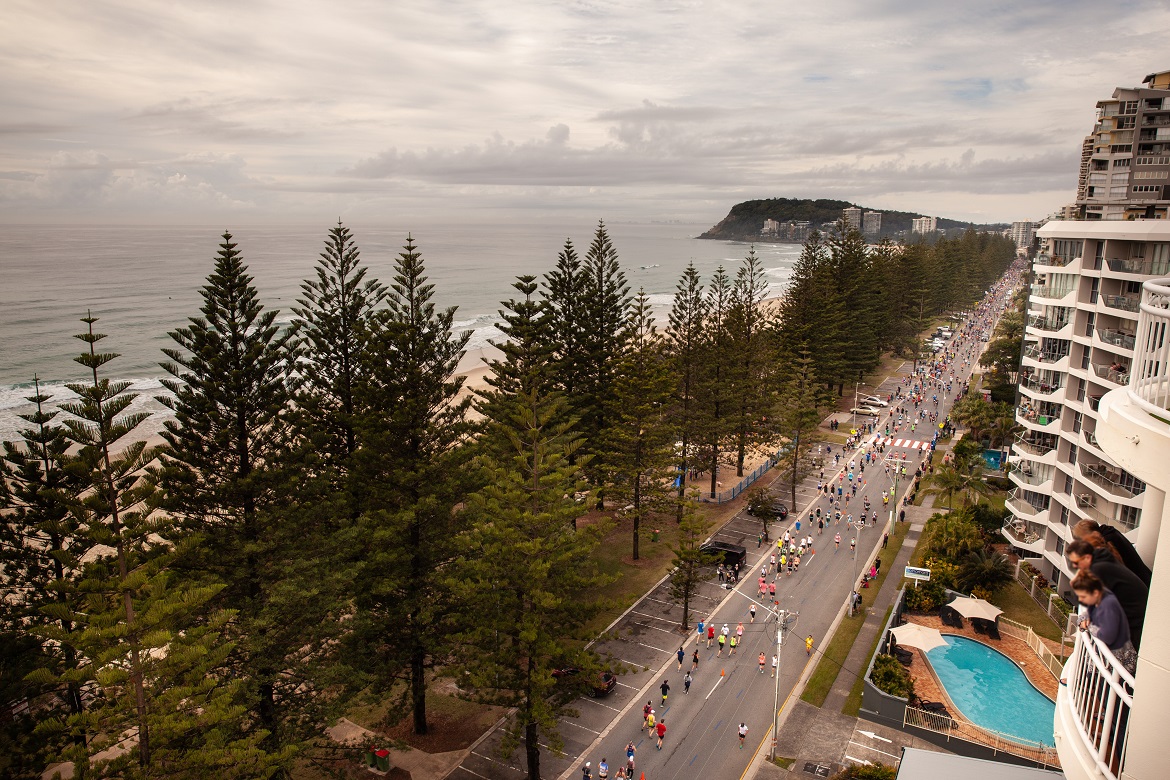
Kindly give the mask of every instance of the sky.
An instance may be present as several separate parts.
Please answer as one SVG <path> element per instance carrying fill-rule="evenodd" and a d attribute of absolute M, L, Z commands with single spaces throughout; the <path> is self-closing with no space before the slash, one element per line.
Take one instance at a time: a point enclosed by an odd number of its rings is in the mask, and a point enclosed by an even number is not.
<path fill-rule="evenodd" d="M 1170 4 L 1165 2 L 832 0 L 814 2 L 646 0 L 202 0 L 187 3 L 151 0 L 5 0 L 0 6 L 0 223 L 127 224 L 285 223 L 334 219 L 474 223 L 561 217 L 623 221 L 672 220 L 715 223 L 738 201 L 771 197 L 829 198 L 978 222 L 1037 219 L 1073 200 L 1081 140 L 1092 127 L 1095 102 L 1170 65 Z"/>

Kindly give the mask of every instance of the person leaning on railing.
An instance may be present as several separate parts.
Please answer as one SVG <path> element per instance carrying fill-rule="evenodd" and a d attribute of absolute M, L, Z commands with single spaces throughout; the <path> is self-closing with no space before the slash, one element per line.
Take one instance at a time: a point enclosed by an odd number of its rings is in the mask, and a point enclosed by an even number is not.
<path fill-rule="evenodd" d="M 1108 546 L 1111 552 L 1145 584 L 1148 588 L 1152 578 L 1152 572 L 1142 559 L 1129 539 L 1116 528 L 1110 525 L 1102 525 L 1092 520 L 1081 520 L 1073 527 L 1072 532 L 1075 539 L 1085 539 L 1093 543 L 1088 537 L 1093 532 L 1099 533 Z"/>
<path fill-rule="evenodd" d="M 1105 587 L 1101 580 L 1090 571 L 1080 571 L 1074 578 L 1071 584 L 1079 602 L 1088 609 L 1088 615 L 1080 620 L 1079 627 L 1095 636 L 1105 644 L 1125 669 L 1132 675 L 1136 672 L 1137 652 L 1131 640 L 1127 617 L 1115 595 Z"/>
<path fill-rule="evenodd" d="M 1137 576 L 1114 558 L 1107 548 L 1096 548 L 1087 540 L 1075 540 L 1066 547 L 1066 555 L 1073 568 L 1083 573 L 1092 573 L 1114 596 L 1119 603 L 1127 620 L 1128 636 L 1136 647 L 1140 647 L 1149 590 Z"/>

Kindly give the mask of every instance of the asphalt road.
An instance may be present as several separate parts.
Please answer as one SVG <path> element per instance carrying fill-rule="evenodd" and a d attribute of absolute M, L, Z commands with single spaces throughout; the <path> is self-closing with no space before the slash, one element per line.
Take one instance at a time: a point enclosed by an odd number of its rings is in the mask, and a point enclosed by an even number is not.
<path fill-rule="evenodd" d="M 685 633 L 680 629 L 681 607 L 671 600 L 665 579 L 622 617 L 595 649 L 626 669 L 616 690 L 607 697 L 577 701 L 577 716 L 562 719 L 558 728 L 565 745 L 559 757 L 542 742 L 542 777 L 578 778 L 587 760 L 596 779 L 598 762 L 607 757 L 613 779 L 630 742 L 636 747 L 636 779 L 644 772 L 647 780 L 742 778 L 758 751 L 767 751 L 774 712 L 775 680 L 771 678 L 771 659 L 776 647 L 776 617 L 759 607 L 755 623 L 749 622 L 749 608 L 756 597 L 760 567 L 767 564 L 772 547 L 754 545 L 760 522 L 740 513 L 714 536 L 747 546 L 751 564 L 736 590 L 724 589 L 715 581 L 704 583 L 693 600 L 691 627 Z M 779 700 L 782 705 L 809 662 L 814 664 L 829 629 L 860 575 L 859 567 L 879 545 L 889 508 L 882 505 L 882 494 L 894 481 L 884 473 L 880 458 L 906 452 L 907 476 L 899 482 L 899 494 L 903 494 L 926 451 L 910 445 L 929 441 L 937 426 L 921 422 L 913 434 L 905 423 L 874 464 L 854 476 L 866 483 L 841 511 L 859 516 L 867 495 L 881 522 L 860 532 L 857 553 L 849 552 L 849 541 L 855 532 L 844 523 L 828 525 L 820 536 L 812 522 L 815 554 L 804 557 L 799 572 L 776 579 L 779 608 L 800 614 L 785 637 L 779 668 Z M 522 748 L 506 759 L 498 751 L 503 733 L 497 728 L 449 776 L 454 779 L 483 778 L 514 780 L 526 776 Z M 684 694 L 683 676 L 691 667 L 696 642 L 694 622 L 700 617 L 713 619 L 719 629 L 726 622 L 733 634 L 739 621 L 744 623 L 744 639 L 735 657 L 699 642 L 699 664 L 689 693 Z M 809 533 L 809 514 L 829 502 L 816 491 L 816 474 L 798 488 L 801 508 L 788 517 L 792 528 L 799 519 L 801 535 Z M 655 748 L 656 740 L 641 730 L 642 706 L 649 700 L 668 728 L 662 750 Z M 826 458 L 825 479 L 836 485 L 843 473 L 845 492 L 849 493 L 848 460 L 859 452 L 854 448 L 836 465 L 831 454 Z M 939 392 L 938 419 L 945 419 L 956 391 L 969 374 L 975 357 L 966 368 L 958 367 L 952 393 Z M 894 392 L 911 369 L 908 363 L 874 393 L 883 397 Z M 898 414 L 885 414 L 864 444 L 882 437 L 885 423 Z M 658 686 L 664 678 L 670 685 L 669 699 L 662 704 Z M 736 732 L 741 721 L 750 729 L 742 749 Z M 812 657 L 805 655 L 804 638 L 811 634 L 816 644 Z M 675 654 L 681 643 L 687 657 L 680 671 Z M 921 407 L 934 410 L 931 389 Z M 765 653 L 765 672 L 759 673 L 758 655 Z M 833 534 L 841 533 L 841 548 L 834 549 Z"/>

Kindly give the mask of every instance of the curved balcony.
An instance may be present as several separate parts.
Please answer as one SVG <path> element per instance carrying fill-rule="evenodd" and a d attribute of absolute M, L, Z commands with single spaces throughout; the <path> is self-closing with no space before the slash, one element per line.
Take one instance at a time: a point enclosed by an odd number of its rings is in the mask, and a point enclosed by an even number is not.
<path fill-rule="evenodd" d="M 1141 348 L 1135 350 L 1135 363 L 1137 369 L 1129 386 L 1128 392 L 1131 398 L 1147 412 L 1163 419 L 1170 408 L 1170 339 L 1166 338 L 1170 330 L 1170 277 L 1147 281 L 1143 286 L 1143 296 L 1138 323 Z"/>
<path fill-rule="evenodd" d="M 1081 492 L 1074 496 L 1073 506 L 1074 510 L 1084 515 L 1086 519 L 1090 519 L 1102 524 L 1113 523 L 1112 513 L 1104 511 L 1103 501 L 1099 501 L 1095 494 L 1088 492 Z"/>
<path fill-rule="evenodd" d="M 1136 685 L 1135 679 L 1126 671 L 1102 642 L 1086 632 L 1078 631 L 1073 651 L 1060 676 L 1065 683 L 1058 690 L 1054 720 L 1054 735 L 1062 770 L 1069 780 L 1096 778 L 1115 780 L 1123 775 L 1125 767 L 1125 733 Z"/>
<path fill-rule="evenodd" d="M 1010 516 L 1004 523 L 1001 529 L 1002 535 L 1015 547 L 1037 554 L 1043 553 L 1045 545 L 1044 537 L 1031 527 L 1030 524 Z"/>
<path fill-rule="evenodd" d="M 1025 459 L 1030 460 L 1037 464 L 1056 465 L 1056 446 L 1048 446 L 1024 440 L 1013 442 L 1014 449 L 1017 454 L 1017 459 Z"/>

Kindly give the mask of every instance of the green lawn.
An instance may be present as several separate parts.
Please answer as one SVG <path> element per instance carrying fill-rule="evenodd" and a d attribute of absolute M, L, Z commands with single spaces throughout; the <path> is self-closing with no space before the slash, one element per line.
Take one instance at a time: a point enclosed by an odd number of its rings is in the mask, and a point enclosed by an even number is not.
<path fill-rule="evenodd" d="M 842 711 L 846 716 L 857 717 L 861 706 L 864 688 L 864 679 L 863 675 L 858 675 L 855 680 Z M 867 660 L 872 658 L 877 649 L 883 634 L 879 632 L 875 637 L 865 657 Z M 893 609 L 893 604 L 887 610 L 882 620 L 883 627 L 889 619 Z"/>
<path fill-rule="evenodd" d="M 821 658 L 801 695 L 801 699 L 818 707 L 823 705 L 864 623 L 866 607 L 872 604 L 880 590 L 909 529 L 909 523 L 896 523 L 887 548 L 881 552 L 881 566 L 878 578 L 868 589 L 862 590 L 862 608 L 852 617 L 846 616 L 839 625 L 836 632 L 821 654 Z M 849 670 L 856 675 L 864 670 Z"/>
<path fill-rule="evenodd" d="M 995 605 L 1004 610 L 1004 616 L 1017 622 L 1030 626 L 1039 636 L 1059 642 L 1061 638 L 1061 631 L 1019 583 L 1012 582 L 995 592 L 991 600 Z"/>

